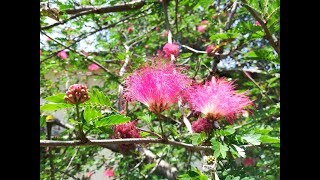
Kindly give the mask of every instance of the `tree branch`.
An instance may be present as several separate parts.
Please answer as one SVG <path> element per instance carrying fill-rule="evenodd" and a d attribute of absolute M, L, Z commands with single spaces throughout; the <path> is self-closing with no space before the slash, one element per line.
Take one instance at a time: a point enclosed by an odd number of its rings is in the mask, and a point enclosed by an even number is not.
<path fill-rule="evenodd" d="M 249 12 L 254 18 L 256 20 L 261 24 L 261 26 L 263 29 L 264 30 L 266 39 L 268 40 L 270 44 L 274 49 L 277 53 L 279 56 L 280 54 L 280 48 L 279 43 L 277 39 L 278 38 L 273 37 L 270 32 L 266 24 L 254 9 L 248 5 L 246 0 L 242 0 L 243 4 L 243 5 Z"/>
<path fill-rule="evenodd" d="M 78 17 L 90 14 L 102 14 L 106 13 L 115 12 L 129 11 L 138 9 L 142 8 L 145 4 L 145 1 L 141 0 L 143 1 L 129 2 L 130 3 L 121 4 L 113 6 L 104 6 L 100 7 L 90 6 L 83 6 L 79 8 L 67 9 L 66 8 L 65 12 L 59 12 L 59 15 L 67 14 L 74 15 L 70 17 L 70 18 L 63 21 L 59 21 L 55 23 L 41 28 L 41 30 L 46 30 L 58 25 L 64 24 L 69 21 Z"/>
<path fill-rule="evenodd" d="M 235 13 L 238 6 L 238 1 L 236 0 L 233 4 L 231 11 L 229 15 L 226 23 L 225 30 L 228 30 L 230 28 L 231 24 L 232 17 L 233 17 Z"/>
<path fill-rule="evenodd" d="M 115 139 L 95 140 L 91 140 L 87 142 L 82 142 L 78 140 L 72 141 L 66 141 L 46 140 L 40 140 L 40 146 L 47 147 L 68 146 L 97 146 L 113 144 L 130 144 L 134 143 L 138 144 L 147 143 L 155 143 L 166 144 L 170 145 L 183 147 L 189 149 L 201 151 L 199 150 L 212 150 L 212 146 L 197 146 L 190 144 L 169 140 L 164 139 L 146 138 L 127 138 L 125 139 Z"/>

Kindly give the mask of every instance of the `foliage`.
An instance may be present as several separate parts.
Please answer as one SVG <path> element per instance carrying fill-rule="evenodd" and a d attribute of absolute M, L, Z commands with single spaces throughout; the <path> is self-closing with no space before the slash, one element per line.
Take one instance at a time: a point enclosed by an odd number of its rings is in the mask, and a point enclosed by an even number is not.
<path fill-rule="evenodd" d="M 168 3 L 168 15 L 173 41 L 179 45 L 180 53 L 174 63 L 184 68 L 184 74 L 198 82 L 205 80 L 210 76 L 223 77 L 235 81 L 236 89 L 242 92 L 248 90 L 248 95 L 255 105 L 252 110 L 243 112 L 236 120 L 234 124 L 230 124 L 226 121 L 220 121 L 220 129 L 216 129 L 210 133 L 190 133 L 183 122 L 183 115 L 187 115 L 191 123 L 199 118 L 186 106 L 181 110 L 178 104 L 163 112 L 163 128 L 169 139 L 198 146 L 203 145 L 212 147 L 212 153 L 187 150 L 182 147 L 160 144 L 141 144 L 140 146 L 148 149 L 168 163 L 178 169 L 177 179 L 212 179 L 212 173 L 203 171 L 203 156 L 214 155 L 217 162 L 216 173 L 220 179 L 240 180 L 259 179 L 278 179 L 280 175 L 280 56 L 270 43 L 261 24 L 257 24 L 255 19 L 245 6 L 252 8 L 266 24 L 266 27 L 279 42 L 280 29 L 279 22 L 279 0 L 245 1 L 238 1 L 238 6 L 230 22 L 230 28 L 226 28 L 235 1 L 228 0 L 214 1 L 205 1 L 175 0 Z M 49 6 L 60 10 L 59 20 L 67 23 L 41 30 L 40 81 L 40 96 L 43 101 L 40 110 L 40 140 L 46 139 L 46 117 L 63 110 L 67 118 L 59 120 L 76 128 L 81 125 L 86 136 L 98 139 L 110 139 L 114 134 L 114 126 L 133 120 L 137 121 L 137 127 L 161 134 L 158 117 L 149 111 L 147 107 L 140 103 L 128 103 L 127 111 L 119 110 L 119 82 L 123 83 L 128 76 L 150 60 L 167 42 L 165 17 L 162 4 L 158 1 L 146 1 L 142 7 L 128 11 L 105 13 L 91 13 L 67 20 L 74 15 L 67 14 L 67 10 L 89 5 L 98 7 L 114 5 L 132 1 L 98 0 L 89 0 L 74 1 L 67 0 L 63 1 L 50 1 Z M 115 179 L 162 179 L 166 178 L 156 167 L 158 163 L 148 161 L 136 151 L 129 155 L 113 152 L 107 159 L 98 153 L 105 148 L 98 146 L 83 146 L 79 147 L 51 147 L 55 178 L 77 177 L 85 179 L 91 167 L 113 168 L 115 172 Z M 78 118 L 75 106 L 64 101 L 65 93 L 69 86 L 78 83 L 87 85 L 91 99 L 80 105 L 80 118 Z M 49 150 L 45 147 L 40 147 L 40 179 L 50 179 L 51 170 Z M 52 140 L 76 140 L 74 129 L 61 128 L 57 135 L 52 136 Z M 46 7 L 41 9 L 40 24 L 42 28 L 54 23 L 52 12 Z M 225 55 L 208 56 L 205 52 L 207 45 L 215 45 L 217 52 Z M 198 32 L 197 27 L 202 20 L 209 20 L 204 33 Z M 95 71 L 87 69 L 94 61 L 105 67 Z M 64 60 L 56 54 L 65 48 L 68 57 Z M 243 162 L 245 158 L 254 158 L 254 164 L 245 166 Z M 140 132 L 141 137 L 159 137 L 147 132 Z M 125 73 L 120 76 L 120 71 L 126 63 Z M 68 164 L 76 152 L 75 157 L 67 169 Z M 202 52 L 191 51 L 187 46 Z M 46 35 L 51 36 L 51 40 Z"/>

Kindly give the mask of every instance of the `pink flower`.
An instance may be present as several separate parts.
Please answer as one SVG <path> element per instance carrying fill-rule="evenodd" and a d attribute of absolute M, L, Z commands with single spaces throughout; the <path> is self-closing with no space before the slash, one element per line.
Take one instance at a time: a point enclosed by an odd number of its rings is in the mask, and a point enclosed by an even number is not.
<path fill-rule="evenodd" d="M 88 94 L 87 87 L 85 85 L 79 84 L 72 84 L 68 89 L 64 98 L 65 101 L 70 104 L 77 104 L 82 103 L 90 99 L 89 95 Z"/>
<path fill-rule="evenodd" d="M 228 82 L 223 78 L 217 79 L 214 77 L 212 77 L 212 80 L 207 82 L 203 85 L 195 85 L 190 88 L 185 92 L 184 96 L 187 102 L 193 110 L 203 113 L 205 117 L 211 120 L 216 120 L 220 118 L 225 117 L 228 122 L 232 124 L 237 114 L 241 113 L 243 109 L 250 105 L 252 105 L 252 101 L 243 93 L 237 93 L 234 89 L 233 82 Z"/>
<path fill-rule="evenodd" d="M 141 137 L 137 128 L 136 127 L 136 121 L 132 121 L 124 124 L 116 125 L 115 131 L 115 135 L 111 138 L 119 139 L 120 138 L 139 138 Z M 120 151 L 124 154 L 128 154 L 133 150 L 136 148 L 135 144 L 120 144 L 119 147 Z"/>
<path fill-rule="evenodd" d="M 211 52 L 215 49 L 215 46 L 213 45 L 209 45 L 208 47 L 207 45 L 206 51 L 208 56 L 212 56 L 215 55 Z"/>
<path fill-rule="evenodd" d="M 154 29 L 157 31 L 161 30 L 160 29 L 158 26 Z"/>
<path fill-rule="evenodd" d="M 243 160 L 243 164 L 245 167 L 252 166 L 255 164 L 255 158 L 246 158 Z"/>
<path fill-rule="evenodd" d="M 128 122 L 124 124 L 116 125 L 115 134 L 115 138 L 140 138 L 140 135 L 138 129 L 136 127 L 136 121 L 131 121 L 133 122 Z"/>
<path fill-rule="evenodd" d="M 157 52 L 157 56 L 160 58 L 164 58 L 165 56 L 164 52 L 162 50 L 158 49 Z"/>
<path fill-rule="evenodd" d="M 125 95 L 128 100 L 134 101 L 138 101 L 146 105 L 149 109 L 151 111 L 155 113 L 160 113 L 165 110 L 169 108 L 172 104 L 176 103 L 181 92 L 188 85 L 190 80 L 184 75 L 180 73 L 180 69 L 176 68 L 175 65 L 170 62 L 164 62 L 166 61 L 157 59 L 160 61 L 156 61 L 150 66 L 146 66 L 136 71 L 130 76 L 127 78 L 126 82 Z"/>
<path fill-rule="evenodd" d="M 65 50 L 63 50 L 61 51 L 56 55 L 62 59 L 67 59 L 68 57 L 68 55 Z"/>
<path fill-rule="evenodd" d="M 93 63 L 89 65 L 88 68 L 89 71 L 96 71 L 100 69 L 101 68 L 97 65 Z"/>
<path fill-rule="evenodd" d="M 104 175 L 107 177 L 114 177 L 115 175 L 113 170 L 111 169 L 107 169 L 104 171 Z"/>
<path fill-rule="evenodd" d="M 90 180 L 91 176 L 95 173 L 93 171 L 89 171 L 87 174 L 87 176 Z"/>
<path fill-rule="evenodd" d="M 40 55 L 42 55 L 42 50 L 40 50 Z"/>
<path fill-rule="evenodd" d="M 197 27 L 197 31 L 201 33 L 204 33 L 207 28 L 207 25 L 200 25 L 198 26 Z"/>
<path fill-rule="evenodd" d="M 205 118 L 202 118 L 198 119 L 199 120 L 193 122 L 192 125 L 192 130 L 197 133 L 204 132 L 211 132 L 211 131 L 213 128 L 213 121 L 209 121 L 209 120 Z"/>
<path fill-rule="evenodd" d="M 168 43 L 164 45 L 163 50 L 168 58 L 169 57 L 170 57 L 171 54 L 175 56 L 176 58 L 179 54 L 179 45 L 172 43 Z"/>
<path fill-rule="evenodd" d="M 46 40 L 47 42 L 53 40 L 50 38 L 48 36 Z"/>
<path fill-rule="evenodd" d="M 262 25 L 258 22 L 260 21 L 255 21 L 255 23 L 257 26 L 261 26 Z"/>
<path fill-rule="evenodd" d="M 130 26 L 130 28 L 129 26 L 127 30 L 129 34 L 133 31 L 133 28 Z"/>

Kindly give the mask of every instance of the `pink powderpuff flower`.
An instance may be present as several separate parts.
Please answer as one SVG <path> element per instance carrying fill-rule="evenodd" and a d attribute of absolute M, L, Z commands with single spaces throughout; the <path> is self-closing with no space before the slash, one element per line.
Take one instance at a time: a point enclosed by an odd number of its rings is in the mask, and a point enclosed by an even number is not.
<path fill-rule="evenodd" d="M 237 114 L 241 113 L 243 109 L 248 106 L 252 105 L 252 101 L 246 96 L 246 93 L 237 93 L 234 89 L 233 82 L 229 82 L 222 78 L 218 79 L 212 76 L 212 80 L 207 82 L 203 85 L 195 85 L 190 88 L 184 92 L 184 96 L 185 100 L 193 110 L 203 113 L 208 120 L 217 120 L 224 117 L 231 125 Z"/>
<path fill-rule="evenodd" d="M 214 126 L 213 123 L 213 121 L 211 121 L 205 118 L 201 118 L 196 121 L 192 122 L 192 130 L 197 133 L 206 132 L 211 132 Z"/>
<path fill-rule="evenodd" d="M 243 161 L 243 165 L 246 167 L 250 166 L 254 166 L 255 162 L 255 158 L 253 158 L 247 157 L 249 158 L 245 158 Z"/>
<path fill-rule="evenodd" d="M 115 175 L 113 170 L 111 169 L 107 169 L 104 171 L 104 175 L 107 177 L 114 177 Z"/>
<path fill-rule="evenodd" d="M 93 171 L 89 171 L 88 173 L 87 171 L 87 176 L 90 180 L 91 176 L 95 173 Z"/>
<path fill-rule="evenodd" d="M 154 29 L 157 31 L 161 30 L 160 29 L 158 26 Z"/>
<path fill-rule="evenodd" d="M 94 63 L 93 63 L 89 65 L 88 68 L 89 71 L 96 71 L 100 69 L 100 67 Z"/>
<path fill-rule="evenodd" d="M 171 54 L 175 56 L 176 58 L 179 54 L 179 45 L 178 45 L 174 43 L 166 43 L 163 48 L 163 50 L 168 58 L 169 57 L 170 57 Z"/>
<path fill-rule="evenodd" d="M 68 57 L 68 55 L 65 50 L 63 50 L 61 51 L 56 55 L 62 59 L 67 59 Z"/>
<path fill-rule="evenodd" d="M 40 55 L 42 55 L 42 50 L 40 50 Z"/>
<path fill-rule="evenodd" d="M 150 111 L 158 114 L 167 109 L 173 104 L 177 102 L 182 90 L 186 88 L 190 81 L 186 76 L 180 73 L 180 69 L 176 68 L 174 64 L 166 60 L 160 59 L 156 59 L 151 66 L 146 66 L 136 71 L 130 76 L 126 79 L 126 87 L 124 91 L 126 99 L 130 101 L 138 101 L 144 104 L 148 107 Z"/>

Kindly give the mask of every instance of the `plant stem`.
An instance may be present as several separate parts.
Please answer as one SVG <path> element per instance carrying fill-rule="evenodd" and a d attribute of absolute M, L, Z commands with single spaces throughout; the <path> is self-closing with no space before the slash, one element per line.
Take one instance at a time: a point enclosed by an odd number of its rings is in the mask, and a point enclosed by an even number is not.
<path fill-rule="evenodd" d="M 160 126 L 161 131 L 162 139 L 167 139 L 165 135 L 163 130 L 162 123 L 163 119 L 160 113 L 156 113 L 157 116 L 159 120 Z"/>
<path fill-rule="evenodd" d="M 76 113 L 78 124 L 78 138 L 82 141 L 86 142 L 87 140 L 83 131 L 83 125 L 80 117 L 79 104 L 76 104 Z"/>

